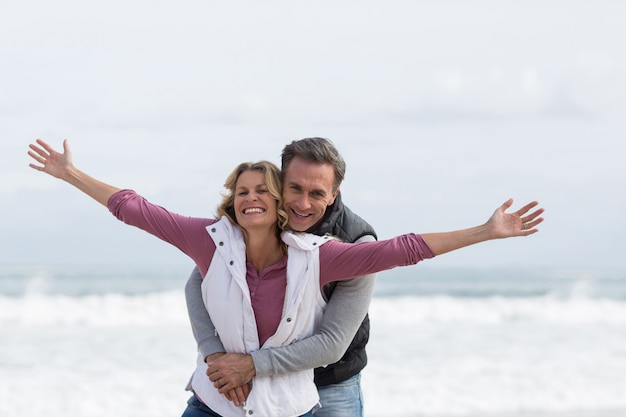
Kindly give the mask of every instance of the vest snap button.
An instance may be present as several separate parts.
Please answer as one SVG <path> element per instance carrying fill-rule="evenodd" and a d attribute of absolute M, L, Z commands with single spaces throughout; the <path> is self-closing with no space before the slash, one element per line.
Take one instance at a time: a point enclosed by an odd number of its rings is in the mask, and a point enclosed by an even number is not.
<path fill-rule="evenodd" d="M 221 240 L 219 243 L 219 246 L 223 246 L 224 244 L 223 240 L 222 242 Z"/>
<path fill-rule="evenodd" d="M 230 265 L 233 265 L 234 263 L 235 262 L 231 260 L 230 263 Z"/>
<path fill-rule="evenodd" d="M 211 232 L 215 233 L 216 232 L 216 228 L 212 228 L 211 231 Z"/>
<path fill-rule="evenodd" d="M 286 320 L 289 324 L 292 320 L 290 317 L 286 319 Z"/>

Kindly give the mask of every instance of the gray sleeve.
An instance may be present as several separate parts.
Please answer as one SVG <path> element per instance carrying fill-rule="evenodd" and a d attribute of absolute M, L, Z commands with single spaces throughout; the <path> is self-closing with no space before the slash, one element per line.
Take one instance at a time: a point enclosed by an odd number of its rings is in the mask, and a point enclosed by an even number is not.
<path fill-rule="evenodd" d="M 367 313 L 374 289 L 375 279 L 375 274 L 344 281 L 338 282 L 324 312 L 321 324 L 317 332 L 312 336 L 284 347 L 264 349 L 251 353 L 257 376 L 268 376 L 315 368 L 334 363 L 341 359 L 350 344 Z M 365 236 L 356 242 L 376 240 L 371 236 Z"/>
<path fill-rule="evenodd" d="M 198 349 L 204 358 L 216 352 L 226 352 L 221 342 L 204 304 L 201 291 L 202 277 L 197 267 L 192 272 L 185 286 L 185 295 L 188 312 L 194 337 L 198 345 Z"/>

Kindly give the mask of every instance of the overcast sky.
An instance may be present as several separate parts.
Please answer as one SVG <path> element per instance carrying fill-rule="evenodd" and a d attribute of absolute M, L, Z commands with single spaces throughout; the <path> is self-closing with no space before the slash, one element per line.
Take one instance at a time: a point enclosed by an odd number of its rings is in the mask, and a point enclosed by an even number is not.
<path fill-rule="evenodd" d="M 449 230 L 483 223 L 506 198 L 515 197 L 517 207 L 536 199 L 547 209 L 541 232 L 529 238 L 486 243 L 430 262 L 449 265 L 625 269 L 626 203 L 626 69 L 625 27 L 626 3 L 619 1 L 352 1 L 314 2 L 112 1 L 99 3 L 61 0 L 14 2 L 0 6 L 0 133 L 1 264 L 171 264 L 191 268 L 191 261 L 175 249 L 116 221 L 107 211 L 66 184 L 28 168 L 27 145 L 39 136 L 60 149 L 63 138 L 69 138 L 77 166 L 100 179 L 123 188 L 131 188 L 171 210 L 195 216 L 213 216 L 224 178 L 239 161 L 265 159 L 277 162 L 285 143 L 311 135 L 333 139 L 349 164 L 343 188 L 345 202 L 374 225 L 382 238 L 410 231 L 421 232 Z"/>

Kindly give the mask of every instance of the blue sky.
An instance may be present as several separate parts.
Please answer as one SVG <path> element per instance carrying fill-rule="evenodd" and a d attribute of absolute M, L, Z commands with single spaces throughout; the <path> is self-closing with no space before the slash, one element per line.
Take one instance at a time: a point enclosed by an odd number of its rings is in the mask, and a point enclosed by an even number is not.
<path fill-rule="evenodd" d="M 192 263 L 175 249 L 115 221 L 105 210 L 62 183 L 27 168 L 26 145 L 39 136 L 60 148 L 63 137 L 69 137 L 77 167 L 119 187 L 133 188 L 153 201 L 178 212 L 198 216 L 212 216 L 224 178 L 240 160 L 277 159 L 284 143 L 311 135 L 331 138 L 346 158 L 349 167 L 343 188 L 345 202 L 375 226 L 382 238 L 402 233 L 450 230 L 482 223 L 506 198 L 515 197 L 517 207 L 536 198 L 548 211 L 540 233 L 528 239 L 491 242 L 432 261 L 444 265 L 474 265 L 543 266 L 563 268 L 626 268 L 622 250 L 626 233 L 626 121 L 626 51 L 623 47 L 625 4 L 616 1 L 476 2 L 346 1 L 309 3 L 287 2 L 115 1 L 99 4 L 62 0 L 58 2 L 29 1 L 3 6 L 0 15 L 0 113 L 1 150 L 0 193 L 4 215 L 0 225 L 0 263 L 172 264 L 186 266 Z"/>

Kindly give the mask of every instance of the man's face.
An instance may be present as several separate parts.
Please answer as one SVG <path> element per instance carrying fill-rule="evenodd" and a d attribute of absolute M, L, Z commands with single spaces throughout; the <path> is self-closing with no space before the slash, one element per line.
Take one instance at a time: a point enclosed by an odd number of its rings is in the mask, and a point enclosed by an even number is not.
<path fill-rule="evenodd" d="M 334 167 L 330 164 L 322 164 L 306 161 L 296 156 L 288 166 L 284 176 L 283 193 L 284 207 L 287 212 L 289 225 L 294 231 L 311 231 L 315 229 L 323 217 L 327 207 L 333 204 L 338 191 L 333 192 L 334 174 Z"/>

